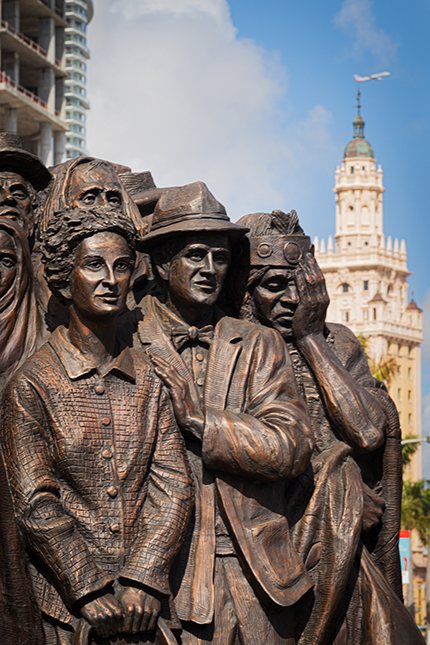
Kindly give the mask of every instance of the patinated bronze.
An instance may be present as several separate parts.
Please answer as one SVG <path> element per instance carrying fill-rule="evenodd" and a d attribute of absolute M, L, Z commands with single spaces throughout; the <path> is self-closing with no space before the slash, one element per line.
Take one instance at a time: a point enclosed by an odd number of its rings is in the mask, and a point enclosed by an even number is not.
<path fill-rule="evenodd" d="M 108 206 L 82 210 L 78 207 L 58 212 L 46 223 L 40 243 L 48 286 L 68 304 L 69 327 L 60 327 L 9 383 L 3 404 L 2 442 L 19 527 L 30 557 L 32 578 L 48 643 L 71 643 L 75 629 L 81 634 L 83 620 L 106 642 L 125 643 L 169 642 L 159 629 L 155 638 L 144 636 L 155 629 L 162 600 L 170 598 L 169 567 L 182 542 L 192 503 L 192 489 L 183 445 L 162 383 L 155 375 L 146 356 L 121 345 L 116 337 L 116 320 L 124 308 L 135 259 L 136 229 L 123 211 Z M 175 627 L 174 609 L 166 605 L 167 616 Z"/>
<path fill-rule="evenodd" d="M 204 184 L 199 182 L 167 192 L 160 199 L 154 212 L 151 231 L 142 244 L 143 251 L 152 249 L 153 265 L 165 298 L 146 297 L 136 314 L 138 325 L 133 342 L 150 356 L 157 372 L 169 389 L 177 421 L 185 437 L 196 490 L 196 507 L 185 544 L 173 566 L 171 575 L 176 608 L 183 625 L 182 644 L 213 643 L 223 645 L 228 642 L 294 644 L 294 621 L 292 608 L 314 584 L 291 544 L 285 510 L 285 481 L 300 475 L 308 465 L 313 443 L 309 419 L 296 385 L 289 356 L 279 335 L 272 330 L 225 316 L 216 306 L 228 271 L 233 242 L 247 230 L 230 222 L 222 205 L 213 197 Z"/>
<path fill-rule="evenodd" d="M 257 213 L 243 217 L 239 223 L 251 229 L 242 245 L 243 255 L 249 257 L 249 268 L 240 273 L 238 282 L 243 288 L 241 316 L 276 329 L 284 338 L 294 365 L 295 374 L 309 411 L 316 440 L 311 466 L 305 474 L 290 485 L 288 516 L 292 524 L 293 542 L 315 582 L 315 588 L 297 609 L 304 612 L 304 619 L 296 638 L 301 645 L 330 643 L 356 645 L 367 643 L 422 643 L 423 639 L 401 602 L 401 583 L 398 542 L 400 524 L 401 474 L 400 430 L 397 413 L 384 385 L 371 376 L 364 353 L 358 340 L 347 327 L 326 322 L 326 313 L 329 302 L 324 277 L 313 256 L 309 238 L 303 234 L 294 211 L 288 214 L 275 210 L 272 214 Z"/>
<path fill-rule="evenodd" d="M 22 228 L 16 222 L 4 217 L 0 217 L 0 393 L 13 373 L 30 356 L 41 346 L 44 337 L 42 322 L 39 315 L 36 299 L 33 271 L 28 241 Z"/>
<path fill-rule="evenodd" d="M 24 150 L 18 135 L 6 133 L 0 133 L 0 216 L 9 218 L 21 226 L 31 245 L 34 240 L 34 233 L 37 222 L 39 205 L 38 192 L 42 193 L 47 187 L 51 179 L 51 174 L 38 157 Z"/>
<path fill-rule="evenodd" d="M 0 134 L 0 390 L 4 390 L 0 427 L 5 469 L 0 454 L 0 634 L 5 645 L 144 645 L 418 645 L 424 642 L 402 603 L 398 547 L 401 483 L 400 431 L 397 413 L 384 385 L 372 377 L 358 339 L 346 327 L 326 322 L 328 299 L 324 278 L 294 212 L 254 213 L 234 224 L 203 182 L 168 189 L 156 187 L 150 173 L 134 173 L 125 166 L 89 157 L 75 158 L 50 169 L 23 148 L 15 135 Z"/>

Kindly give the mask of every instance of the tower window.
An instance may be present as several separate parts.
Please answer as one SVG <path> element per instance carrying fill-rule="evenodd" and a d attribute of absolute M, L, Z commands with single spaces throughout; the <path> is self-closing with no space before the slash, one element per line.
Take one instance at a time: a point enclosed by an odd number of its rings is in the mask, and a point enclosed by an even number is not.
<path fill-rule="evenodd" d="M 368 291 L 369 289 L 369 282 L 370 281 L 367 280 L 363 281 L 363 289 L 364 291 Z"/>
<path fill-rule="evenodd" d="M 365 241 L 364 244 L 366 246 L 368 246 L 368 241 Z"/>
<path fill-rule="evenodd" d="M 353 205 L 352 207 L 351 205 L 349 208 L 350 211 L 353 211 L 354 209 Z"/>
<path fill-rule="evenodd" d="M 411 380 L 411 367 L 408 367 L 407 376 L 408 374 L 408 379 Z"/>
<path fill-rule="evenodd" d="M 408 401 L 411 401 L 411 390 L 408 390 L 408 396 L 407 394 Z"/>
<path fill-rule="evenodd" d="M 362 166 L 362 170 L 365 171 L 365 166 Z"/>
<path fill-rule="evenodd" d="M 349 322 L 349 311 L 345 311 L 347 312 L 343 312 L 343 321 L 347 323 Z"/>
<path fill-rule="evenodd" d="M 363 310 L 363 320 L 366 321 L 368 320 L 368 310 Z"/>
<path fill-rule="evenodd" d="M 348 242 L 348 246 L 351 246 L 351 242 Z"/>
<path fill-rule="evenodd" d="M 410 357 L 412 350 L 412 348 L 409 344 L 408 349 L 408 354 Z"/>
<path fill-rule="evenodd" d="M 350 169 L 350 173 L 353 174 L 354 174 L 354 167 L 351 166 Z"/>
<path fill-rule="evenodd" d="M 402 389 L 398 388 L 397 393 L 397 398 L 400 402 L 401 398 L 401 390 Z"/>
<path fill-rule="evenodd" d="M 373 320 L 376 320 L 377 318 L 377 312 L 376 308 L 373 308 Z"/>
<path fill-rule="evenodd" d="M 412 424 L 412 415 L 410 412 L 408 415 L 408 425 L 411 426 Z"/>
<path fill-rule="evenodd" d="M 342 289 L 343 293 L 345 293 L 349 292 L 349 284 L 347 283 L 343 283 L 342 285 Z"/>

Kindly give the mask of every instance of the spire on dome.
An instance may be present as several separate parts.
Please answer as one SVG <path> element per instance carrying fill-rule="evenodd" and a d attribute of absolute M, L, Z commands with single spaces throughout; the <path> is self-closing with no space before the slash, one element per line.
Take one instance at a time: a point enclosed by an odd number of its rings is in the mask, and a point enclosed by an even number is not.
<path fill-rule="evenodd" d="M 356 118 L 353 123 L 354 127 L 354 133 L 353 138 L 364 138 L 364 125 L 365 123 L 361 116 L 360 112 L 361 106 L 360 101 L 361 93 L 358 88 L 357 97 L 357 107 L 358 113 Z"/>
<path fill-rule="evenodd" d="M 353 122 L 354 130 L 353 138 L 346 147 L 344 153 L 344 158 L 348 158 L 365 157 L 374 159 L 374 153 L 371 145 L 364 137 L 364 127 L 365 123 L 360 113 L 361 105 L 360 101 L 361 93 L 358 89 L 357 98 L 357 106 L 358 114 Z"/>

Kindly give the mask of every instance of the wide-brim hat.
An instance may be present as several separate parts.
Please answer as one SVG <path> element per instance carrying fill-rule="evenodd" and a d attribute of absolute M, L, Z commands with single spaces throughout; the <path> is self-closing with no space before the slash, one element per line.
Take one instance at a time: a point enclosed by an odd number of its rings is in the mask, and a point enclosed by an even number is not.
<path fill-rule="evenodd" d="M 4 132 L 0 134 L 0 171 L 6 169 L 10 169 L 21 175 L 32 184 L 36 190 L 42 190 L 46 188 L 53 177 L 50 172 L 39 158 L 31 153 L 23 149 L 21 141 L 17 135 Z"/>
<path fill-rule="evenodd" d="M 178 234 L 212 232 L 227 233 L 231 239 L 237 239 L 243 236 L 249 229 L 231 222 L 228 217 L 224 206 L 216 200 L 203 182 L 196 182 L 183 186 L 169 189 L 159 199 L 154 211 L 151 229 L 139 244 L 139 250 L 147 251 L 160 241 L 174 236 Z"/>

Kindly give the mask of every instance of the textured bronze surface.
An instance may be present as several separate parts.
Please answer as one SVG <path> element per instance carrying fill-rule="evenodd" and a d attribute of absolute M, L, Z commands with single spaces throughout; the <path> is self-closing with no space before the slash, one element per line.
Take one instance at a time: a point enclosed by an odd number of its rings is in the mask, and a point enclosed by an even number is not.
<path fill-rule="evenodd" d="M 203 182 L 158 190 L 149 173 L 132 173 L 127 167 L 90 157 L 74 158 L 48 171 L 37 158 L 22 150 L 17 136 L 0 134 L 0 387 L 2 398 L 0 480 L 0 641 L 6 645 L 352 645 L 423 645 L 422 637 L 402 604 L 398 544 L 401 486 L 400 430 L 397 412 L 384 384 L 372 377 L 358 339 L 346 327 L 325 322 L 328 300 L 324 279 L 294 211 L 250 214 L 234 224 Z"/>

